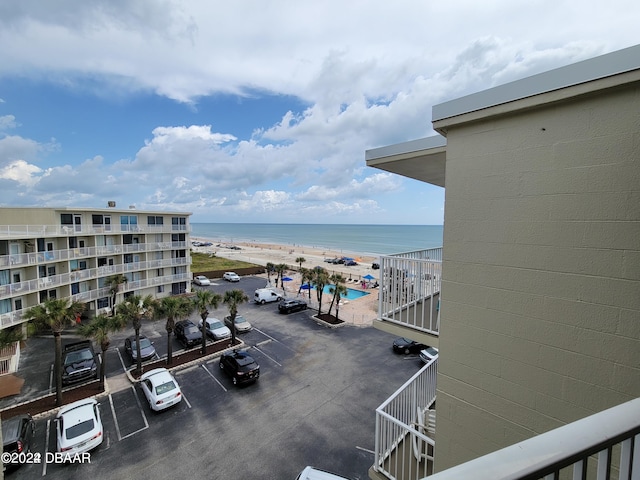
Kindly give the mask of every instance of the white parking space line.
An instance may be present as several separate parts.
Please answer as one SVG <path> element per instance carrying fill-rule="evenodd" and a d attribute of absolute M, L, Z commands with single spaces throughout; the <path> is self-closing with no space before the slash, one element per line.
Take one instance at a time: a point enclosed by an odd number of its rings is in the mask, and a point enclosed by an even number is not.
<path fill-rule="evenodd" d="M 184 392 L 182 392 L 182 396 L 187 405 L 190 410 L 192 407 L 190 403 L 184 394 Z"/>
<path fill-rule="evenodd" d="M 44 455 L 46 459 L 46 454 L 49 450 L 48 443 L 49 443 L 50 429 L 51 419 L 47 420 L 46 428 L 46 432 L 44 454 Z M 42 476 L 46 476 L 47 466 L 48 461 L 47 463 L 46 461 L 42 463 Z"/>
<path fill-rule="evenodd" d="M 141 404 L 137 393 L 134 386 L 131 386 L 137 403 L 141 413 L 145 426 L 145 427 L 126 435 L 126 436 L 122 437 L 120 440 L 127 438 L 133 435 L 149 428 L 149 425 Z M 115 413 L 114 415 L 114 420 L 115 418 Z"/>
<path fill-rule="evenodd" d="M 259 329 L 254 327 L 254 331 L 255 330 L 268 338 L 273 341 L 278 343 L 283 346 L 292 351 L 296 351 L 284 343 L 271 336 Z"/>
<path fill-rule="evenodd" d="M 251 348 L 253 348 L 268 358 L 276 364 L 281 367 L 282 367 L 282 365 L 270 356 L 261 350 L 256 346 L 255 346 Z"/>
<path fill-rule="evenodd" d="M 206 367 L 207 366 L 203 364 L 202 367 L 213 380 L 226 392 L 228 391 L 222 384 Z"/>
<path fill-rule="evenodd" d="M 116 351 L 120 360 L 124 373 L 127 369 L 124 362 L 121 354 L 119 348 L 115 347 L 111 348 Z"/>
<path fill-rule="evenodd" d="M 375 452 L 373 450 L 367 449 L 363 447 L 357 446 L 357 444 L 355 448 L 362 451 L 375 455 Z"/>
<path fill-rule="evenodd" d="M 112 396 L 113 395 L 109 394 L 109 398 L 110 406 L 113 418 L 114 418 L 114 422 L 119 442 L 122 439 L 116 414 L 113 402 Z"/>

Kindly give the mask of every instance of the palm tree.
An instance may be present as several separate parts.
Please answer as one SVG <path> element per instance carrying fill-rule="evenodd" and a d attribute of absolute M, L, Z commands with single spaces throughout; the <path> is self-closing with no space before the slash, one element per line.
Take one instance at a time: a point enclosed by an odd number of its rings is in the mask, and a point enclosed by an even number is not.
<path fill-rule="evenodd" d="M 96 343 L 100 345 L 101 351 L 100 382 L 104 385 L 106 366 L 106 353 L 110 345 L 110 334 L 121 330 L 125 325 L 125 321 L 121 315 L 109 316 L 101 314 L 96 316 L 87 324 L 80 326 L 79 333 L 84 337 L 93 339 Z"/>
<path fill-rule="evenodd" d="M 336 319 L 339 320 L 339 308 L 341 296 L 346 295 L 348 292 L 348 288 L 344 285 L 337 285 L 337 289 L 338 289 L 337 293 L 336 314 Z"/>
<path fill-rule="evenodd" d="M 266 263 L 266 268 L 268 277 L 268 281 L 269 285 L 271 283 L 270 276 L 273 271 L 275 271 L 275 264 L 271 262 L 267 262 L 269 263 Z"/>
<path fill-rule="evenodd" d="M 339 304 L 340 296 L 346 294 L 347 292 L 346 286 L 344 285 L 345 279 L 341 274 L 338 273 L 331 275 L 330 280 L 334 285 L 330 287 L 329 292 L 333 294 L 333 295 L 329 309 L 328 312 L 329 316 L 333 307 L 336 302 Z M 337 303 L 336 306 L 337 309 Z"/>
<path fill-rule="evenodd" d="M 8 328 L 0 330 L 0 349 L 6 347 L 22 340 L 23 336 L 22 332 L 20 328 Z"/>
<path fill-rule="evenodd" d="M 304 257 L 297 257 L 295 260 L 295 262 L 299 264 L 299 270 L 302 271 L 302 264 L 307 261 L 306 260 Z"/>
<path fill-rule="evenodd" d="M 206 355 L 206 330 L 205 321 L 209 314 L 208 308 L 212 307 L 217 310 L 219 304 L 222 300 L 222 296 L 209 290 L 198 290 L 192 300 L 195 308 L 199 313 L 202 320 L 202 349 L 201 351 L 202 355 Z"/>
<path fill-rule="evenodd" d="M 231 346 L 235 345 L 236 338 L 235 323 L 235 319 L 238 312 L 238 305 L 245 302 L 249 300 L 248 296 L 242 290 L 236 289 L 225 291 L 223 303 L 225 303 L 228 307 L 231 320 Z"/>
<path fill-rule="evenodd" d="M 314 271 L 310 269 L 303 268 L 302 270 L 301 268 L 301 284 L 298 293 L 299 295 L 300 293 L 304 284 L 308 284 L 309 286 L 310 287 L 312 282 L 314 278 Z M 308 291 L 308 296 L 310 302 L 311 299 L 311 287 L 306 290 Z"/>
<path fill-rule="evenodd" d="M 288 267 L 286 264 L 282 263 L 275 266 L 275 269 L 277 273 L 276 284 L 276 288 L 278 285 L 278 279 L 280 279 L 281 284 L 281 288 L 284 288 L 283 282 L 282 278 L 284 277 L 284 273 L 287 269 Z"/>
<path fill-rule="evenodd" d="M 166 323 L 165 327 L 167 332 L 167 365 L 171 365 L 172 361 L 172 343 L 171 334 L 173 333 L 175 326 L 175 320 L 181 317 L 187 317 L 192 313 L 195 308 L 195 304 L 186 297 L 170 296 L 161 299 L 158 308 L 158 316 L 162 317 L 166 317 Z"/>
<path fill-rule="evenodd" d="M 127 277 L 123 274 L 116 274 L 111 276 L 110 276 L 105 279 L 105 285 L 109 287 L 111 314 L 113 317 L 115 314 L 116 297 L 121 285 L 124 284 L 128 281 Z"/>
<path fill-rule="evenodd" d="M 124 302 L 120 304 L 119 313 L 123 316 L 125 323 L 130 322 L 134 328 L 137 358 L 136 371 L 137 374 L 142 374 L 142 365 L 139 339 L 142 320 L 148 320 L 153 319 L 157 308 L 157 301 L 150 295 L 143 297 L 139 295 L 133 295 L 126 298 Z"/>
<path fill-rule="evenodd" d="M 56 405 L 62 405 L 62 370 L 61 366 L 62 356 L 62 333 L 65 327 L 75 324 L 77 318 L 86 308 L 85 304 L 78 302 L 70 302 L 65 298 L 58 299 L 54 298 L 48 298 L 42 303 L 30 308 L 24 313 L 24 317 L 33 321 L 38 325 L 51 328 L 55 343 L 54 373 L 56 384 Z"/>
<path fill-rule="evenodd" d="M 317 268 L 313 270 L 313 282 L 315 286 L 316 290 L 316 294 L 318 302 L 318 315 L 322 314 L 321 313 L 321 306 L 324 286 L 328 283 L 329 279 L 328 273 L 325 269 L 321 268 Z"/>

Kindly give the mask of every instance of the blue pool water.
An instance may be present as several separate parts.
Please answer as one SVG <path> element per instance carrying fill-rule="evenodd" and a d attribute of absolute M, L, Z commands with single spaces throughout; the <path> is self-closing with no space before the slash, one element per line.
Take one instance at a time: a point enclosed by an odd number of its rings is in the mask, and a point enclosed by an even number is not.
<path fill-rule="evenodd" d="M 366 292 L 349 288 L 347 286 L 347 295 L 342 295 L 341 298 L 342 299 L 352 300 L 360 298 L 364 296 L 369 295 L 369 292 Z M 332 295 L 330 289 L 334 285 L 325 285 L 323 289 L 323 294 Z"/>

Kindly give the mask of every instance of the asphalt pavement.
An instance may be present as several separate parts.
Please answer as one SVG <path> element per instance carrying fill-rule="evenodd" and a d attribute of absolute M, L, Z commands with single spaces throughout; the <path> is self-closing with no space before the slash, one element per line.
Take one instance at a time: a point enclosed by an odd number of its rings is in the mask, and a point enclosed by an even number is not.
<path fill-rule="evenodd" d="M 111 347 L 107 353 L 107 375 L 111 392 L 100 399 L 100 409 L 105 432 L 104 443 L 90 454 L 90 462 L 63 465 L 45 461 L 47 454 L 56 451 L 53 415 L 39 417 L 33 452 L 38 452 L 42 461 L 7 474 L 5 478 L 26 479 L 43 476 L 54 479 L 127 478 L 158 480 L 178 477 L 264 479 L 293 479 L 308 464 L 354 479 L 366 479 L 373 457 L 376 408 L 422 366 L 419 357 L 395 355 L 391 348 L 394 337 L 370 327 L 345 326 L 331 329 L 316 323 L 311 310 L 285 315 L 278 314 L 276 304 L 257 305 L 250 302 L 239 306 L 239 312 L 255 326 L 252 331 L 240 335 L 248 351 L 260 365 L 262 375 L 256 383 L 238 387 L 219 369 L 219 361 L 214 358 L 174 372 L 185 396 L 180 404 L 158 414 L 151 411 L 139 386 L 120 381 L 131 362 L 124 351 L 124 339 L 134 331 L 130 328 L 113 336 Z M 44 337 L 28 339 L 19 373 L 26 376 L 28 394 L 48 393 L 52 380 L 53 338 Z M 166 354 L 167 340 L 163 320 L 144 324 L 141 332 L 151 339 L 160 355 Z M 264 278 L 244 277 L 238 284 L 219 281 L 207 288 L 222 293 L 227 289 L 242 288 L 252 299 L 254 290 L 264 286 Z M 209 314 L 221 319 L 228 314 L 225 304 Z M 173 339 L 175 352 L 182 347 Z M 65 335 L 64 341 L 72 341 L 72 335 Z"/>

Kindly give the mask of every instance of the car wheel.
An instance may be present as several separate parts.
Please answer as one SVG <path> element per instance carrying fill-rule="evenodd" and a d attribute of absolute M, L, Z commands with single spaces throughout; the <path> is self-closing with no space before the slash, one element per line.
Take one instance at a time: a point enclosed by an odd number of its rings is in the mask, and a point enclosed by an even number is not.
<path fill-rule="evenodd" d="M 305 310 L 307 309 L 307 305 L 304 305 L 302 309 Z"/>
<path fill-rule="evenodd" d="M 219 365 L 221 370 L 225 369 L 224 368 L 222 362 L 220 362 Z"/>
<path fill-rule="evenodd" d="M 236 385 L 237 385 L 238 381 L 236 377 L 234 376 L 232 380 L 233 384 Z"/>
<path fill-rule="evenodd" d="M 263 305 L 266 303 L 264 299 L 260 301 L 260 304 Z"/>
<path fill-rule="evenodd" d="M 404 351 L 404 354 L 407 355 L 411 352 L 410 351 L 407 347 Z"/>

